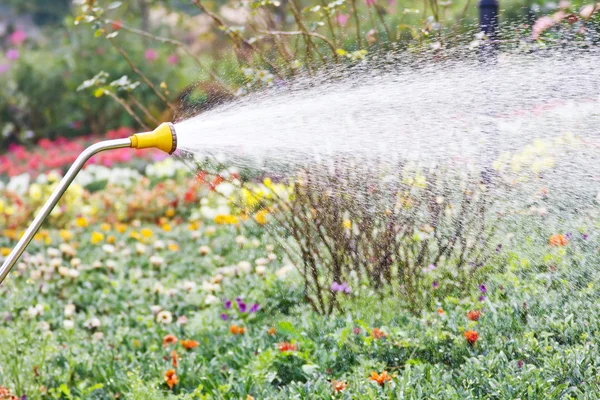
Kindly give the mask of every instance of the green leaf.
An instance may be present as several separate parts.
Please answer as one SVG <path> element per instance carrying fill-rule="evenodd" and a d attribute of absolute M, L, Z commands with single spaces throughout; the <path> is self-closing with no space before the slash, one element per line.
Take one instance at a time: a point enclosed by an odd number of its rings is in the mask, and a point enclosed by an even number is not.
<path fill-rule="evenodd" d="M 313 375 L 319 368 L 319 366 L 318 365 L 310 364 L 306 364 L 302 366 L 302 368 L 303 372 L 308 375 Z"/>
<path fill-rule="evenodd" d="M 299 337 L 300 335 L 293 326 L 291 322 L 285 321 L 283 321 L 278 323 L 277 330 L 278 332 L 290 335 L 295 337 Z"/>

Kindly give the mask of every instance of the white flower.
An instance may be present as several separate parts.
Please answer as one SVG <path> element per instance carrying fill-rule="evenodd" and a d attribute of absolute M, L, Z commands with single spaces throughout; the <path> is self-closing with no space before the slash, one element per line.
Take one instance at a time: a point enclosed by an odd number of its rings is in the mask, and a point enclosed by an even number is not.
<path fill-rule="evenodd" d="M 152 314 L 156 316 L 162 309 L 162 306 L 158 305 L 152 305 L 154 306 L 150 306 L 150 311 L 151 309 Z"/>
<path fill-rule="evenodd" d="M 216 227 L 214 226 L 207 226 L 204 233 L 205 235 L 210 236 L 216 233 Z"/>
<path fill-rule="evenodd" d="M 274 253 L 270 253 L 267 255 L 267 259 L 270 261 L 273 261 L 277 259 L 277 255 Z"/>
<path fill-rule="evenodd" d="M 240 246 L 242 246 L 247 243 L 247 238 L 245 236 L 241 235 L 240 235 L 235 238 L 236 245 L 237 243 Z"/>
<path fill-rule="evenodd" d="M 199 239 L 201 236 L 201 232 L 197 231 L 192 231 L 191 233 L 191 237 L 194 239 Z"/>
<path fill-rule="evenodd" d="M 283 278 L 290 272 L 294 269 L 294 266 L 292 265 L 287 265 L 277 270 L 276 273 L 275 273 L 278 278 Z"/>
<path fill-rule="evenodd" d="M 59 250 L 64 254 L 71 257 L 75 256 L 76 252 L 76 251 L 71 245 L 64 243 L 63 243 L 59 245 Z"/>
<path fill-rule="evenodd" d="M 60 257 L 61 253 L 59 249 L 53 248 L 48 248 L 47 253 L 49 257 L 54 258 Z"/>
<path fill-rule="evenodd" d="M 267 244 L 265 248 L 267 252 L 273 252 L 274 250 L 274 245 L 270 244 Z"/>
<path fill-rule="evenodd" d="M 207 281 L 204 281 L 202 284 L 202 289 L 207 292 L 215 292 L 220 291 L 221 288 L 219 284 L 213 284 Z"/>
<path fill-rule="evenodd" d="M 224 276 L 222 274 L 218 274 L 214 276 L 210 279 L 211 283 L 216 284 L 220 283 L 223 280 Z"/>
<path fill-rule="evenodd" d="M 255 260 L 256 265 L 259 266 L 263 266 L 267 264 L 268 264 L 269 260 L 265 258 L 259 258 Z"/>
<path fill-rule="evenodd" d="M 162 241 L 161 240 L 157 240 L 153 245 L 154 249 L 158 249 L 158 250 L 167 248 L 166 247 L 166 244 Z"/>
<path fill-rule="evenodd" d="M 137 254 L 142 254 L 146 252 L 146 246 L 144 244 L 140 243 L 136 243 L 136 246 L 135 246 Z"/>
<path fill-rule="evenodd" d="M 261 246 L 261 244 L 260 240 L 259 240 L 255 238 L 254 238 L 251 243 L 253 247 L 257 248 Z"/>
<path fill-rule="evenodd" d="M 152 292 L 158 294 L 163 294 L 165 291 L 164 287 L 160 282 L 156 282 L 153 287 Z"/>
<path fill-rule="evenodd" d="M 266 267 L 264 265 L 260 265 L 255 268 L 256 275 L 263 276 L 266 272 Z"/>
<path fill-rule="evenodd" d="M 96 269 L 102 268 L 102 263 L 98 260 L 97 260 L 93 262 L 92 267 Z"/>
<path fill-rule="evenodd" d="M 215 296 L 211 294 L 208 294 L 205 299 L 205 303 L 206 305 L 210 305 L 215 304 L 219 302 L 219 299 Z"/>
<path fill-rule="evenodd" d="M 196 283 L 195 282 L 186 280 L 187 281 L 184 281 L 182 285 L 184 290 L 188 292 L 194 291 L 196 287 Z"/>
<path fill-rule="evenodd" d="M 110 244 L 104 244 L 102 247 L 103 252 L 109 254 L 113 254 L 115 251 L 115 246 L 114 246 Z"/>
<path fill-rule="evenodd" d="M 39 329 L 45 332 L 51 331 L 50 330 L 50 326 L 48 322 L 44 321 L 40 321 L 38 325 Z"/>
<path fill-rule="evenodd" d="M 113 270 L 115 269 L 117 265 L 115 261 L 113 260 L 107 260 L 106 262 L 106 266 L 109 270 Z"/>
<path fill-rule="evenodd" d="M 211 251 L 210 247 L 203 245 L 204 246 L 200 246 L 199 251 L 200 254 L 204 256 L 205 255 L 209 254 Z"/>
<path fill-rule="evenodd" d="M 251 270 L 252 266 L 250 262 L 246 261 L 242 261 L 238 263 L 238 267 L 241 268 L 239 269 L 245 273 L 247 273 Z"/>
<path fill-rule="evenodd" d="M 64 277 L 68 276 L 69 272 L 69 268 L 62 266 L 58 268 L 58 273 L 63 277 Z"/>
<path fill-rule="evenodd" d="M 172 322 L 173 318 L 171 312 L 164 310 L 158 313 L 156 317 L 156 321 L 159 323 L 164 324 L 169 324 Z"/>
<path fill-rule="evenodd" d="M 73 329 L 74 327 L 74 321 L 70 320 L 65 320 L 64 319 L 63 324 L 64 329 L 69 330 Z"/>
<path fill-rule="evenodd" d="M 151 265 L 155 267 L 156 267 L 160 266 L 164 264 L 164 258 L 160 256 L 156 255 L 152 255 L 149 260 Z"/>
<path fill-rule="evenodd" d="M 80 272 L 78 270 L 74 269 L 69 269 L 68 272 L 68 276 L 73 279 L 77 278 L 80 274 Z"/>
<path fill-rule="evenodd" d="M 77 258 L 72 258 L 70 262 L 71 266 L 74 266 L 72 267 L 76 268 L 81 265 L 81 259 Z"/>
<path fill-rule="evenodd" d="M 92 336 L 93 339 L 97 341 L 98 341 L 102 340 L 104 335 L 103 334 L 102 332 L 95 332 Z"/>
<path fill-rule="evenodd" d="M 91 330 L 92 329 L 96 329 L 100 327 L 101 326 L 101 322 L 98 318 L 94 317 L 85 322 L 84 325 L 87 328 Z"/>
<path fill-rule="evenodd" d="M 64 313 L 65 317 L 70 317 L 74 315 L 76 310 L 76 306 L 73 304 L 68 304 L 66 305 L 65 306 Z"/>
<path fill-rule="evenodd" d="M 33 318 L 34 317 L 45 314 L 44 313 L 44 308 L 43 304 L 37 304 L 37 305 L 29 307 L 27 312 L 29 316 Z"/>
<path fill-rule="evenodd" d="M 178 317 L 177 322 L 178 325 L 183 325 L 187 324 L 188 320 L 188 319 L 185 315 L 181 315 L 183 316 Z"/>
<path fill-rule="evenodd" d="M 54 268 L 58 267 L 62 264 L 62 260 L 59 258 L 54 258 L 50 260 L 50 266 Z"/>

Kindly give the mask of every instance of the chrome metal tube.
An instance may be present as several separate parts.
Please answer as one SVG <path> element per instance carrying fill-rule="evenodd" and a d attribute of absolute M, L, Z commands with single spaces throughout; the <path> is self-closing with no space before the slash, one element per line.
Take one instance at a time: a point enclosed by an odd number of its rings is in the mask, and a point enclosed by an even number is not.
<path fill-rule="evenodd" d="M 102 151 L 123 148 L 131 147 L 131 140 L 128 138 L 103 141 L 90 146 L 81 153 L 62 179 L 59 184 L 28 228 L 17 244 L 5 260 L 0 269 L 0 284 L 1 284 L 41 226 L 44 221 L 51 212 L 81 169 L 88 160 L 94 155 Z"/>

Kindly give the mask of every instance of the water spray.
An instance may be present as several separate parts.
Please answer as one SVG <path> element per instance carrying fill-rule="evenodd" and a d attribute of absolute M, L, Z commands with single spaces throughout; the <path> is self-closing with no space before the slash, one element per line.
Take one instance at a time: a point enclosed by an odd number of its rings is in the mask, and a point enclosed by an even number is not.
<path fill-rule="evenodd" d="M 171 155 L 177 149 L 177 138 L 173 124 L 169 123 L 163 123 L 157 127 L 154 131 L 135 134 L 128 138 L 104 141 L 91 145 L 81 153 L 69 169 L 52 194 L 43 206 L 40 211 L 6 259 L 0 269 L 0 284 L 2 283 L 14 265 L 18 260 L 41 226 L 63 195 L 86 162 L 94 155 L 100 152 L 114 149 L 127 148 L 143 149 L 148 148 L 157 148 Z"/>

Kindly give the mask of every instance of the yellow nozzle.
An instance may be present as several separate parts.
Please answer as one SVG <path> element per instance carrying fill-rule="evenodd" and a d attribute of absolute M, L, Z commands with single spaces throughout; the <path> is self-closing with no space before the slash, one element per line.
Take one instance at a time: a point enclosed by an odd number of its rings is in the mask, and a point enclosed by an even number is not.
<path fill-rule="evenodd" d="M 131 147 L 137 149 L 152 148 L 156 148 L 168 153 L 171 154 L 177 149 L 177 138 L 173 124 L 169 123 L 163 123 L 154 130 L 150 132 L 139 133 L 135 134 L 129 138 L 131 141 Z"/>

